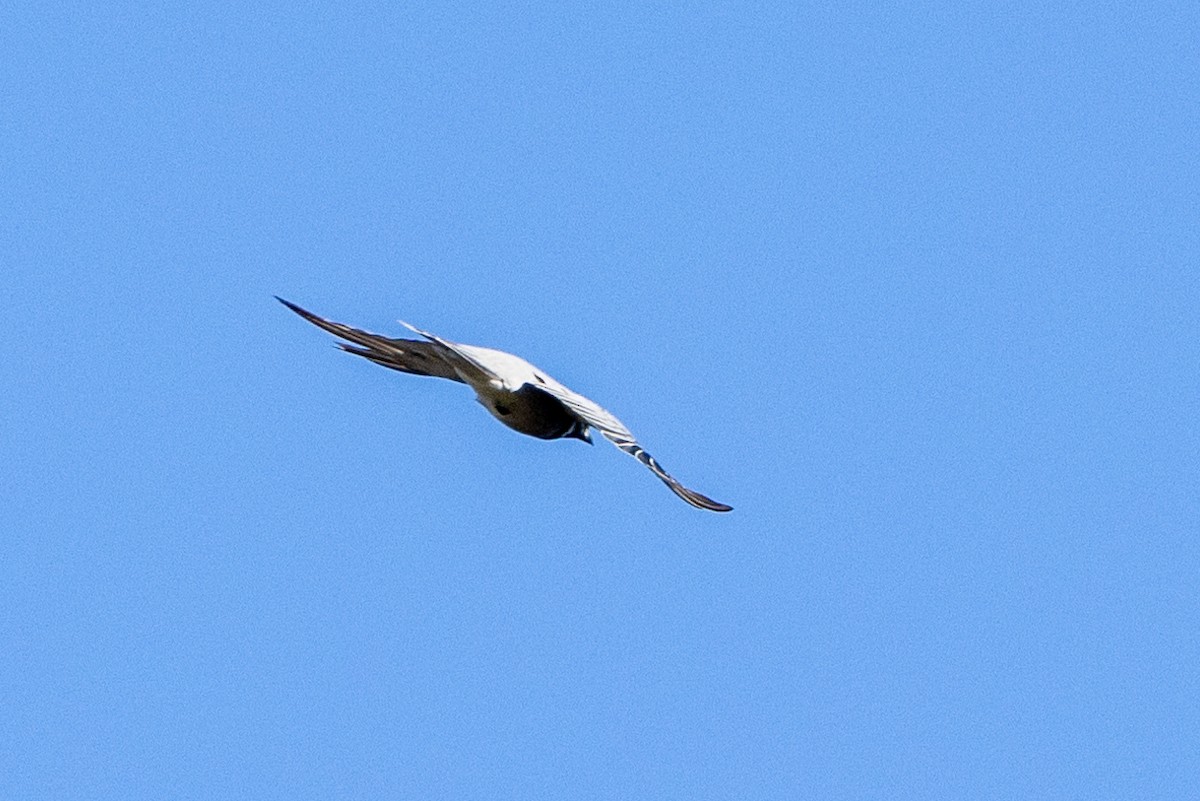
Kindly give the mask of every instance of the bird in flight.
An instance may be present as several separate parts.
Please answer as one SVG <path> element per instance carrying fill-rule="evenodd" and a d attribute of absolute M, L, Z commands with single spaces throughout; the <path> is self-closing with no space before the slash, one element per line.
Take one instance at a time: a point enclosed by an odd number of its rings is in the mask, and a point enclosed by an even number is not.
<path fill-rule="evenodd" d="M 575 438 L 591 443 L 590 430 L 594 428 L 621 450 L 637 459 L 648 468 L 678 496 L 693 506 L 716 512 L 729 512 L 732 508 L 685 487 L 672 477 L 641 446 L 630 431 L 612 414 L 587 398 L 572 391 L 521 358 L 498 350 L 452 342 L 400 321 L 423 340 L 395 339 L 367 332 L 325 319 L 284 299 L 276 297 L 285 306 L 308 321 L 351 344 L 336 343 L 342 350 L 365 358 L 379 365 L 405 373 L 443 378 L 467 384 L 476 393 L 477 401 L 502 423 L 517 432 L 542 439 Z"/>

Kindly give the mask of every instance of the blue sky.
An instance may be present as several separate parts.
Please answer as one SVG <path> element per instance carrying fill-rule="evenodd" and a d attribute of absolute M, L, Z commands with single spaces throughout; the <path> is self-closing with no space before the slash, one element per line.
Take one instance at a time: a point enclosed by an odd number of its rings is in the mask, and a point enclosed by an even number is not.
<path fill-rule="evenodd" d="M 0 314 L 0 700 L 0 796 L 7 798 L 1131 799 L 1184 797 L 1197 786 L 1198 698 L 1200 251 L 1200 15 L 1193 4 L 1044 6 L 797 4 L 191 4 L 181 7 L 37 3 L 8 9 L 0 27 Z M 278 306 L 273 293 L 371 331 L 400 333 L 399 317 L 453 339 L 517 352 L 619 415 L 681 481 L 737 508 L 727 516 L 693 510 L 614 447 L 525 439 L 495 423 L 460 385 L 399 375 L 335 351 L 331 338 Z"/>

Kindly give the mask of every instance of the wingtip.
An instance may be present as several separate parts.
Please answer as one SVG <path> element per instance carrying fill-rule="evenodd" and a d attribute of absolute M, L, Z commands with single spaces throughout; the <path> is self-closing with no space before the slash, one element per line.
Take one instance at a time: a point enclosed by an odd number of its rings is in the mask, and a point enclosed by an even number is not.
<path fill-rule="evenodd" d="M 698 492 L 679 485 L 678 486 L 669 484 L 670 488 L 685 501 L 694 507 L 709 511 L 723 513 L 732 511 L 733 507 L 729 505 L 716 501 Z"/>
<path fill-rule="evenodd" d="M 272 296 L 287 308 L 303 318 L 318 325 L 318 321 L 325 322 L 319 316 L 296 304 L 278 296 Z"/>
<path fill-rule="evenodd" d="M 712 512 L 725 513 L 732 511 L 733 507 L 729 505 L 721 503 L 696 493 L 698 497 L 694 503 L 698 507 Z"/>

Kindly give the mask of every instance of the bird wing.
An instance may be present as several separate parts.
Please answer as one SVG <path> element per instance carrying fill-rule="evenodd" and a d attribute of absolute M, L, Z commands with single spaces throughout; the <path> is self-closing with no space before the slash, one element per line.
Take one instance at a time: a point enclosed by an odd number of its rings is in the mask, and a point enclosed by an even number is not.
<path fill-rule="evenodd" d="M 510 353 L 490 348 L 452 342 L 400 320 L 401 324 L 445 349 L 461 377 L 479 393 L 487 394 L 496 390 L 505 390 L 509 392 L 519 392 L 524 385 L 539 387 L 543 377 L 532 364 Z"/>
<path fill-rule="evenodd" d="M 303 318 L 332 334 L 353 344 L 337 343 L 338 347 L 349 353 L 361 356 L 379 365 L 410 374 L 445 378 L 457 381 L 463 381 L 450 360 L 455 357 L 436 341 L 424 341 L 389 338 L 327 320 L 282 298 L 275 298 Z"/>
<path fill-rule="evenodd" d="M 716 512 L 727 512 L 732 510 L 731 506 L 718 502 L 684 486 L 665 471 L 653 457 L 645 451 L 627 427 L 611 413 L 589 399 L 544 376 L 537 375 L 537 387 L 555 397 L 580 419 L 595 429 L 622 451 L 634 457 L 648 468 L 678 496 L 695 507 Z"/>

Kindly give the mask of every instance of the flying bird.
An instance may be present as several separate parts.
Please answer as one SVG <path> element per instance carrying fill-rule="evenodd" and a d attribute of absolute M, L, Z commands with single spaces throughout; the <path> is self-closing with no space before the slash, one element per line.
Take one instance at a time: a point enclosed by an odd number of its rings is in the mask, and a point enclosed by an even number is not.
<path fill-rule="evenodd" d="M 452 342 L 400 321 L 423 340 L 395 339 L 367 332 L 325 319 L 277 296 L 277 300 L 306 320 L 349 343 L 340 342 L 336 345 L 346 352 L 363 357 L 379 365 L 405 373 L 443 378 L 467 384 L 476 394 L 476 400 L 502 423 L 517 432 L 542 439 L 576 438 L 592 444 L 590 430 L 595 429 L 621 450 L 637 459 L 648 468 L 678 496 L 693 506 L 716 512 L 728 512 L 733 508 L 685 487 L 665 471 L 653 457 L 642 448 L 628 428 L 609 412 L 589 399 L 572 391 L 523 359 L 498 350 Z"/>

